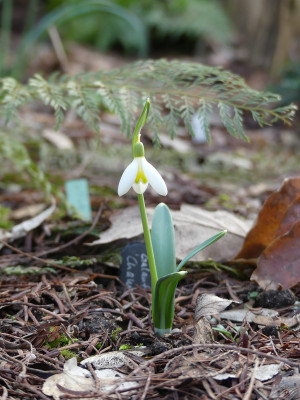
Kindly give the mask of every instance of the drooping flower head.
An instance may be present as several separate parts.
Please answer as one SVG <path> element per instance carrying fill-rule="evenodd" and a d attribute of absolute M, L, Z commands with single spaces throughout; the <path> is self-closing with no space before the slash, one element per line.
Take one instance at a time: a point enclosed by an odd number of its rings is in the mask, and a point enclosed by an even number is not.
<path fill-rule="evenodd" d="M 159 173 L 146 159 L 144 153 L 144 147 L 140 140 L 140 132 L 148 117 L 150 106 L 150 100 L 147 98 L 145 106 L 134 130 L 132 141 L 132 150 L 133 160 L 124 171 L 121 177 L 118 188 L 118 195 L 121 196 L 127 193 L 131 187 L 139 194 L 144 193 L 150 183 L 154 190 L 161 195 L 166 196 L 167 194 L 167 188 L 163 179 Z"/>
<path fill-rule="evenodd" d="M 123 173 L 120 180 L 118 188 L 118 195 L 121 196 L 125 194 L 129 191 L 131 187 L 139 194 L 144 193 L 147 188 L 149 183 L 158 194 L 165 196 L 167 195 L 167 188 L 165 183 L 159 172 L 147 161 L 144 155 L 144 146 L 139 140 L 134 146 L 134 157 L 133 161 L 129 164 Z"/>

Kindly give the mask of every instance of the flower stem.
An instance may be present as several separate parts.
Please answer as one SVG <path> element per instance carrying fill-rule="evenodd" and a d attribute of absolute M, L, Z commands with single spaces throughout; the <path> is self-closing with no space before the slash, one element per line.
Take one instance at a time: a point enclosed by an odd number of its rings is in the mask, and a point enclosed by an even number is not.
<path fill-rule="evenodd" d="M 158 279 L 157 274 L 155 260 L 150 233 L 146 212 L 144 198 L 143 194 L 138 194 L 138 198 L 141 216 L 143 228 L 146 247 L 147 252 L 151 278 L 152 298 L 152 304 L 154 301 L 154 297 L 156 284 Z"/>

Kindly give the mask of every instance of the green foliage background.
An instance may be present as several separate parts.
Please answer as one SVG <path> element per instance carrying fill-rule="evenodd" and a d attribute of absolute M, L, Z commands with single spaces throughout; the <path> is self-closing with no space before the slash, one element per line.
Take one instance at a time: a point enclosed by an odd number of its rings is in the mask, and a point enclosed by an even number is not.
<path fill-rule="evenodd" d="M 231 36 L 231 27 L 229 19 L 226 14 L 220 1 L 214 0 L 174 0 L 170 1 L 160 0 L 114 0 L 109 2 L 124 7 L 140 18 L 149 33 L 150 38 L 159 40 L 168 38 L 175 41 L 182 36 L 197 41 L 200 37 L 203 41 L 212 40 L 222 43 L 228 43 Z M 122 20 L 114 16 L 99 13 L 99 14 L 86 17 L 80 18 L 80 22 L 81 30 L 78 29 L 78 18 L 71 21 L 60 28 L 63 37 L 70 40 L 88 43 L 102 50 L 106 50 L 115 44 L 119 44 L 123 47 L 125 51 L 130 52 L 137 50 L 136 34 L 126 26 Z M 83 2 L 82 0 L 49 0 L 47 3 L 50 11 L 64 4 L 74 4 L 74 7 Z"/>

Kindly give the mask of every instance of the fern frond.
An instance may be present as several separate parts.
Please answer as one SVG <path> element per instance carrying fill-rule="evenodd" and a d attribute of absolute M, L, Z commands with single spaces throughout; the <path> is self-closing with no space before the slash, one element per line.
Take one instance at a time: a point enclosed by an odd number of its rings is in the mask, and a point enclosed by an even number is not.
<path fill-rule="evenodd" d="M 78 116 L 81 117 L 92 130 L 99 131 L 99 123 L 100 119 L 99 114 L 99 106 L 100 104 L 97 98 L 95 87 L 89 87 L 88 83 L 85 80 L 81 81 L 75 78 L 69 80 L 66 84 L 67 94 L 69 97 L 71 103 L 71 107 L 75 110 Z"/>
<path fill-rule="evenodd" d="M 191 123 L 193 116 L 195 113 L 194 107 L 193 106 L 190 100 L 187 96 L 183 96 L 182 99 L 182 105 L 179 106 L 180 115 L 185 124 L 186 127 L 191 135 L 194 136 L 194 133 L 193 128 Z"/>
<path fill-rule="evenodd" d="M 249 140 L 245 134 L 244 132 L 243 125 L 243 118 L 242 111 L 240 110 L 236 107 L 234 107 L 234 111 L 233 122 L 235 128 L 235 132 L 239 135 L 238 136 L 246 141 L 250 141 Z"/>
<path fill-rule="evenodd" d="M 149 122 L 150 129 L 152 129 L 154 133 L 153 137 L 153 141 L 156 146 L 158 146 L 160 142 L 159 137 L 160 130 L 162 126 L 163 119 L 162 112 L 162 107 L 156 96 L 152 93 L 149 97 L 150 99 L 151 109 L 151 113 L 149 113 L 148 120 L 148 124 Z"/>
<path fill-rule="evenodd" d="M 125 112 L 127 116 L 127 129 L 123 131 L 126 133 L 127 138 L 130 138 L 134 129 L 135 124 L 136 120 L 135 116 L 138 111 L 139 107 L 139 101 L 138 97 L 135 92 L 131 91 L 124 87 L 123 91 L 125 110 Z"/>
<path fill-rule="evenodd" d="M 209 143 L 211 142 L 211 138 L 209 124 L 209 117 L 211 114 L 213 109 L 212 104 L 204 99 L 201 99 L 199 103 L 198 107 L 197 115 L 202 126 L 207 142 Z"/>
<path fill-rule="evenodd" d="M 168 112 L 167 116 L 165 117 L 165 121 L 167 128 L 169 131 L 171 138 L 174 139 L 177 133 L 178 119 L 180 117 L 180 113 L 178 111 L 176 107 L 176 103 L 174 104 L 170 95 L 166 93 L 162 95 L 162 99 L 164 103 L 164 105 Z"/>
<path fill-rule="evenodd" d="M 218 104 L 220 115 L 221 118 L 224 125 L 227 130 L 232 136 L 236 137 L 238 136 L 236 131 L 234 123 L 232 117 L 232 108 L 228 105 L 222 102 L 219 102 Z"/>
<path fill-rule="evenodd" d="M 97 130 L 99 126 L 99 108 L 103 105 L 120 117 L 123 132 L 129 133 L 133 126 L 134 114 L 148 96 L 151 100 L 151 109 L 148 120 L 153 131 L 154 142 L 159 143 L 159 134 L 162 129 L 167 130 L 173 138 L 176 134 L 176 127 L 182 120 L 188 131 L 192 133 L 191 119 L 196 112 L 203 124 L 206 137 L 210 139 L 208 118 L 213 108 L 218 108 L 224 125 L 230 134 L 238 138 L 247 139 L 243 131 L 243 116 L 244 112 L 250 112 L 260 126 L 269 125 L 279 121 L 290 124 L 294 115 L 296 108 L 293 104 L 283 107 L 277 107 L 280 96 L 270 93 L 261 92 L 251 89 L 242 78 L 230 72 L 217 67 L 206 66 L 196 63 L 162 60 L 148 60 L 139 61 L 114 70 L 95 73 L 82 74 L 74 77 L 55 78 L 51 83 L 38 76 L 30 80 L 28 85 L 24 87 L 16 82 L 15 86 L 22 92 L 22 99 L 19 105 L 15 100 L 8 102 L 15 105 L 11 109 L 15 110 L 24 103 L 40 98 L 47 104 L 53 107 L 56 113 L 57 124 L 61 123 L 64 110 L 71 108 L 75 109 L 78 115 L 93 129 Z M 2 85 L 1 92 L 9 96 L 13 96 L 14 90 L 4 90 L 7 81 L 3 78 L 0 82 Z M 0 105 L 7 106 L 7 98 L 1 96 Z"/>
<path fill-rule="evenodd" d="M 53 108 L 55 112 L 56 121 L 56 125 L 57 129 L 62 122 L 64 118 L 64 112 L 67 108 L 67 104 L 64 98 L 64 92 L 62 88 L 54 83 L 49 82 L 44 79 L 41 75 L 37 74 L 29 80 L 29 86 L 33 91 L 35 93 L 41 98 L 45 105 L 49 105 Z"/>
<path fill-rule="evenodd" d="M 14 119 L 19 108 L 23 104 L 24 104 L 30 100 L 30 92 L 22 85 L 13 78 L 8 77 L 1 80 L 2 87 L 0 93 L 0 100 L 3 107 L 1 111 L 5 118 L 5 124 L 7 124 L 10 120 Z"/>
<path fill-rule="evenodd" d="M 125 96 L 126 88 L 119 88 L 121 89 L 107 87 L 100 81 L 98 81 L 93 83 L 99 87 L 96 92 L 101 98 L 102 103 L 106 106 L 110 112 L 114 113 L 119 115 L 121 122 L 121 127 L 123 132 L 126 132 L 128 128 L 128 115 L 126 111 L 125 100 Z"/>

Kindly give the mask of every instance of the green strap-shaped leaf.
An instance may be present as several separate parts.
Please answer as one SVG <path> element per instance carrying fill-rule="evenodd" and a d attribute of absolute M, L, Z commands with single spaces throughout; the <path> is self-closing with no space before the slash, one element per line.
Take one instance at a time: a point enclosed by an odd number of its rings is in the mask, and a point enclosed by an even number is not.
<path fill-rule="evenodd" d="M 180 271 L 181 268 L 194 256 L 199 252 L 210 245 L 218 240 L 226 234 L 227 230 L 223 230 L 225 231 L 222 231 L 208 239 L 188 253 L 188 255 L 181 261 L 176 269 L 176 271 Z"/>
<path fill-rule="evenodd" d="M 152 221 L 151 238 L 155 261 L 158 279 L 159 279 L 176 271 L 176 262 L 175 241 L 175 237 L 173 224 L 171 214 L 166 204 L 160 203 L 155 209 Z"/>
<path fill-rule="evenodd" d="M 175 291 L 177 284 L 187 273 L 187 271 L 182 271 L 180 272 L 174 272 L 170 274 L 159 279 L 156 284 L 152 310 L 153 310 L 153 320 L 154 326 L 156 333 L 161 334 L 165 333 L 171 329 L 174 316 L 174 303 Z"/>

